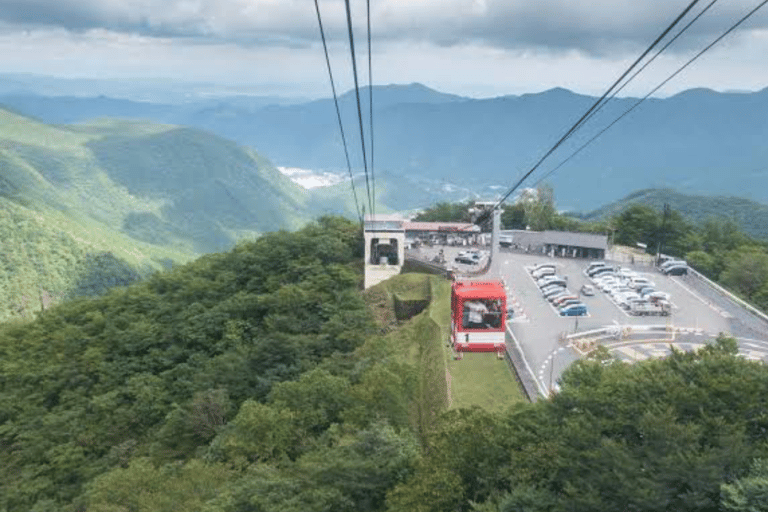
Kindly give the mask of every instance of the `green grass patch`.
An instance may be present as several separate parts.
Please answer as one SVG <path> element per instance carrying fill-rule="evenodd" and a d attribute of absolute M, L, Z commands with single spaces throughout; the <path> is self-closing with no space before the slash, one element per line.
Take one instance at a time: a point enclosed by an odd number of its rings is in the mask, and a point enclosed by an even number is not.
<path fill-rule="evenodd" d="M 450 377 L 451 408 L 467 408 L 473 406 L 478 406 L 490 412 L 500 412 L 517 402 L 526 400 L 506 361 L 497 357 L 495 353 L 464 353 L 462 360 L 454 360 L 450 349 L 446 349 L 448 370 Z"/>
<path fill-rule="evenodd" d="M 445 359 L 445 364 L 450 376 L 450 391 L 449 402 L 452 408 L 467 408 L 473 406 L 479 406 L 488 411 L 501 411 L 516 402 L 525 400 L 525 396 L 505 361 L 498 359 L 495 353 L 468 353 L 460 360 L 454 360 L 453 353 L 447 344 L 450 334 L 450 282 L 433 277 L 432 300 L 430 307 L 430 314 L 435 322 L 441 327 L 441 345 Z"/>

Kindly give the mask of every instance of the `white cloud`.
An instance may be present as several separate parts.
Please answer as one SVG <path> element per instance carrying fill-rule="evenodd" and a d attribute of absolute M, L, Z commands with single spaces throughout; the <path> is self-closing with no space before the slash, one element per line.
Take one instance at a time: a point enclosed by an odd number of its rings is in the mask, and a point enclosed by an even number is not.
<path fill-rule="evenodd" d="M 86 76 L 159 76 L 223 82 L 256 83 L 275 88 L 270 93 L 292 91 L 321 97 L 329 94 L 313 0 L 0 0 L 0 62 L 6 70 Z M 376 83 L 422 82 L 442 90 L 478 96 L 535 91 L 558 85 L 597 95 L 687 4 L 689 0 L 594 0 L 586 3 L 572 0 L 372 0 L 374 71 Z M 723 89 L 757 89 L 768 84 L 764 55 L 768 54 L 768 8 L 671 84 L 666 93 L 697 85 Z M 690 38 L 681 41 L 627 93 L 643 94 L 686 58 L 756 4 L 756 0 L 731 0 L 718 3 L 697 25 Z M 344 5 L 342 0 L 320 0 L 335 70 L 341 90 L 351 86 Z M 360 51 L 364 55 L 365 2 L 352 0 Z"/>
<path fill-rule="evenodd" d="M 593 0 L 587 3 L 568 0 L 381 0 L 372 2 L 372 26 L 377 40 L 407 40 L 452 45 L 480 42 L 492 46 L 517 49 L 534 47 L 566 51 L 572 49 L 599 54 L 613 54 L 634 46 L 644 46 L 688 4 L 688 0 Z M 309 0 L 0 0 L 0 19 L 21 26 L 46 26 L 77 30 L 100 28 L 123 32 L 135 32 L 147 35 L 200 37 L 246 43 L 299 44 L 317 40 L 317 27 L 313 2 Z M 755 5 L 753 0 L 731 0 L 723 5 L 718 4 L 696 25 L 694 36 L 707 38 Z M 344 3 L 340 0 L 322 0 L 320 4 L 330 37 L 342 40 L 346 37 Z M 361 31 L 364 25 L 365 3 L 352 1 L 355 21 Z M 749 23 L 752 28 L 768 26 L 768 15 L 760 13 Z M 692 12 L 697 12 L 706 2 L 702 1 Z"/>

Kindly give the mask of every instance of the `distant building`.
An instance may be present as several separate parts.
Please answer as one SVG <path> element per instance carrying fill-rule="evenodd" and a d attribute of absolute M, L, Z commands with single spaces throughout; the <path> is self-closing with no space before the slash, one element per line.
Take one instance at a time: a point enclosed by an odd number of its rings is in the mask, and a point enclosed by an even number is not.
<path fill-rule="evenodd" d="M 608 246 L 606 235 L 553 231 L 504 230 L 500 233 L 504 240 L 510 242 L 510 247 L 527 252 L 545 254 L 552 256 L 577 258 L 604 259 Z"/>
<path fill-rule="evenodd" d="M 481 231 L 479 226 L 471 223 L 439 222 L 420 222 L 406 221 L 403 226 L 405 230 L 407 240 L 413 242 L 417 241 L 448 245 L 461 245 L 477 243 L 477 238 Z"/>

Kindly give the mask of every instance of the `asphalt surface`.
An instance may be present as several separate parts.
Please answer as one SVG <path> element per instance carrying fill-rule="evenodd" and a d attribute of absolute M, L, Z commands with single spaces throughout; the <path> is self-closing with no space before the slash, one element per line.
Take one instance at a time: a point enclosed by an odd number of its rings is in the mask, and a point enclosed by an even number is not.
<path fill-rule="evenodd" d="M 543 295 L 527 269 L 538 263 L 555 263 L 557 274 L 567 279 L 568 289 L 577 296 L 582 284 L 593 284 L 583 271 L 592 260 L 580 260 L 501 251 L 484 277 L 505 280 L 508 293 L 508 305 L 514 307 L 515 316 L 509 323 L 508 344 L 513 336 L 521 348 L 523 357 L 540 393 L 544 394 L 556 387 L 560 375 L 575 361 L 584 356 L 565 338 L 569 335 L 610 327 L 615 329 L 630 330 L 631 334 L 616 340 L 601 340 L 617 358 L 628 362 L 666 355 L 671 344 L 682 350 L 693 350 L 714 339 L 719 332 L 728 333 L 737 338 L 741 355 L 750 359 L 768 362 L 768 324 L 693 276 L 667 277 L 653 267 L 622 264 L 646 277 L 655 284 L 656 289 L 670 294 L 673 310 L 669 317 L 638 317 L 630 315 L 597 289 L 594 296 L 581 298 L 588 308 L 588 317 L 562 317 Z M 423 258 L 430 258 L 443 248 L 447 264 L 459 272 L 473 272 L 483 267 L 486 260 L 477 265 L 456 264 L 453 260 L 455 255 L 466 247 L 437 247 L 421 249 Z M 650 326 L 667 328 L 652 332 L 643 331 Z"/>

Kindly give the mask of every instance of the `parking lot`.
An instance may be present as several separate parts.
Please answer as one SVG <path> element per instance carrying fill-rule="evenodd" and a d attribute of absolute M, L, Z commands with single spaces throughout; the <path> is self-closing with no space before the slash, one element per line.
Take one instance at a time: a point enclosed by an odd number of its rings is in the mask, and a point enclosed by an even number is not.
<path fill-rule="evenodd" d="M 540 263 L 554 263 L 557 274 L 567 279 L 568 290 L 578 292 L 584 284 L 594 284 L 583 272 L 590 261 L 558 258 L 508 252 L 501 252 L 491 268 L 489 275 L 503 278 L 507 284 L 511 300 L 518 304 L 521 314 L 511 322 L 510 331 L 520 345 L 531 367 L 537 369 L 546 368 L 543 375 L 537 375 L 540 381 L 556 380 L 558 375 L 580 357 L 575 351 L 565 348 L 564 337 L 569 334 L 612 326 L 637 326 L 666 325 L 670 327 L 689 329 L 704 340 L 706 335 L 729 331 L 729 315 L 709 302 L 681 280 L 663 275 L 652 267 L 626 265 L 655 283 L 655 289 L 669 294 L 673 307 L 669 316 L 633 316 L 613 302 L 605 293 L 597 290 L 594 296 L 579 296 L 588 309 L 588 316 L 562 317 L 542 295 L 541 291 L 527 269 Z"/>
<path fill-rule="evenodd" d="M 689 277 L 670 277 L 649 266 L 620 264 L 653 281 L 655 290 L 669 294 L 671 306 L 670 316 L 634 316 L 611 300 L 608 295 L 598 289 L 593 296 L 577 295 L 584 284 L 595 285 L 583 272 L 590 261 L 502 251 L 493 261 L 485 277 L 493 279 L 502 278 L 507 285 L 508 302 L 514 309 L 514 316 L 508 324 L 508 344 L 517 342 L 534 374 L 534 370 L 542 394 L 566 368 L 582 356 L 568 345 L 565 336 L 575 333 L 611 327 L 634 328 L 637 343 L 643 344 L 641 329 L 650 326 L 662 326 L 684 333 L 680 335 L 692 346 L 705 343 L 721 332 L 744 336 L 733 330 L 739 313 L 716 300 Z M 587 316 L 560 316 L 558 309 L 545 299 L 529 269 L 541 263 L 554 263 L 557 275 L 567 279 L 567 286 L 587 307 Z M 453 261 L 460 248 L 444 248 L 446 262 L 457 271 L 476 272 L 486 265 L 487 259 L 476 265 L 457 264 Z M 638 348 L 632 353 L 636 361 L 644 348 Z M 751 338 L 765 339 L 756 335 Z M 669 347 L 668 341 L 661 344 Z M 623 353 L 616 353 L 621 358 Z"/>
<path fill-rule="evenodd" d="M 572 317 L 562 318 L 544 297 L 526 267 L 532 267 L 540 263 L 554 263 L 558 275 L 566 279 L 568 288 L 577 296 L 583 284 L 593 285 L 592 280 L 583 273 L 589 261 L 581 260 L 559 259 L 511 253 L 500 253 L 499 261 L 495 262 L 492 269 L 505 279 L 511 294 L 516 296 L 535 330 L 535 338 L 548 335 L 557 337 L 561 333 L 576 330 L 587 330 L 612 325 L 651 325 L 670 324 L 680 327 L 688 327 L 714 333 L 728 330 L 727 313 L 713 306 L 678 278 L 665 276 L 651 267 L 645 267 L 625 265 L 654 283 L 656 290 L 669 294 L 672 307 L 670 316 L 634 316 L 610 299 L 608 295 L 598 290 L 591 296 L 580 295 L 581 300 L 588 308 L 589 315 L 585 317 Z"/>

